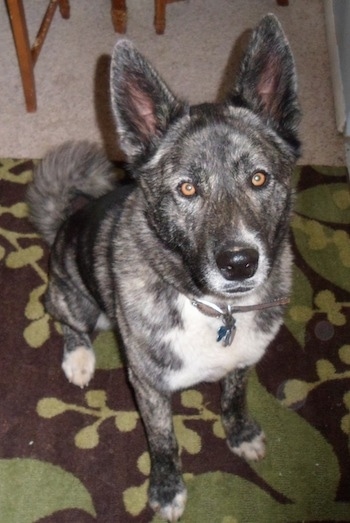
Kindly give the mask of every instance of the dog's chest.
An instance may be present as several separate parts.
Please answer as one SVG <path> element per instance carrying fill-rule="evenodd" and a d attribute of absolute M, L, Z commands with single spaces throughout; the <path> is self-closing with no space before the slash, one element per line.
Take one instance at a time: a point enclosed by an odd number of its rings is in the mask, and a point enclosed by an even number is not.
<path fill-rule="evenodd" d="M 169 372 L 167 379 L 168 385 L 171 390 L 175 390 L 188 387 L 203 381 L 217 381 L 236 368 L 254 365 L 262 356 L 268 344 L 274 336 L 277 329 L 272 328 L 269 334 L 264 333 L 257 329 L 254 320 L 254 313 L 245 313 L 236 316 L 236 331 L 232 344 L 226 347 L 222 343 L 217 341 L 217 331 L 224 324 L 220 318 L 208 317 L 194 307 L 188 299 L 181 299 L 181 304 L 183 328 L 174 328 L 167 334 L 166 339 L 170 346 L 182 363 L 181 369 Z"/>

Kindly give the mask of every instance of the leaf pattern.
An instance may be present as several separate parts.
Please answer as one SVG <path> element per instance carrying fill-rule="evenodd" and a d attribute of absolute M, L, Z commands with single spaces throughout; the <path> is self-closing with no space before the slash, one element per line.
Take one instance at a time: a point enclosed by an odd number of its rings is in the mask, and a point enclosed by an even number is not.
<path fill-rule="evenodd" d="M 0 496 L 1 518 L 8 523 L 18 521 L 22 523 L 33 523 L 46 516 L 51 516 L 56 512 L 72 507 L 80 509 L 94 516 L 96 515 L 90 494 L 75 476 L 52 464 L 30 459 L 0 459 Z M 36 498 L 33 504 L 32 493 L 36 492 Z"/>

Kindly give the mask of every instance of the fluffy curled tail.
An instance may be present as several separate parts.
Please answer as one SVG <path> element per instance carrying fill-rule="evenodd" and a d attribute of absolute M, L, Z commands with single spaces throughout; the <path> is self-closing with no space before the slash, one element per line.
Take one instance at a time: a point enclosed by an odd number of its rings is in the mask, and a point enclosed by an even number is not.
<path fill-rule="evenodd" d="M 67 142 L 48 153 L 38 165 L 34 171 L 33 180 L 29 187 L 27 194 L 27 201 L 29 208 L 29 218 L 46 241 L 51 245 L 54 241 L 58 230 L 65 219 L 72 213 L 73 201 L 77 195 L 83 194 L 89 197 L 96 198 L 108 192 L 115 187 L 116 175 L 113 165 L 98 146 L 86 141 L 80 142 Z"/>

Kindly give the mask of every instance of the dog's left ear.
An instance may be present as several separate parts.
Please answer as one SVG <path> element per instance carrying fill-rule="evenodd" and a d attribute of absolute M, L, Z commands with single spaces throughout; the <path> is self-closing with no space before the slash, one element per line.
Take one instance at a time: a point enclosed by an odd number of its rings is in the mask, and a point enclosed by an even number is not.
<path fill-rule="evenodd" d="M 297 155 L 300 144 L 297 137 L 297 129 L 300 118 L 300 110 L 297 97 L 297 85 L 295 68 L 293 56 L 288 42 L 279 22 L 274 15 L 270 14 L 264 17 L 253 32 L 248 48 L 240 66 L 232 102 L 247 106 L 254 112 L 258 114 L 282 136 L 292 147 Z"/>
<path fill-rule="evenodd" d="M 178 101 L 157 73 L 144 57 L 140 54 L 132 43 L 127 40 L 119 40 L 115 46 L 113 53 L 111 65 L 111 87 L 112 105 L 117 125 L 121 146 L 129 161 L 136 161 L 151 152 L 157 145 L 172 121 L 184 111 L 184 105 Z"/>

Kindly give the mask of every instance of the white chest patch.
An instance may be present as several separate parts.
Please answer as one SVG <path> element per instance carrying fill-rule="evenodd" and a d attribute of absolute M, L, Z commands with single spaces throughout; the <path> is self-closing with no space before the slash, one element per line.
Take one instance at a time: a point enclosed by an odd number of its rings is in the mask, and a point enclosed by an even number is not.
<path fill-rule="evenodd" d="M 238 313 L 236 317 L 236 332 L 231 346 L 224 347 L 221 342 L 217 342 L 217 330 L 224 324 L 220 318 L 206 316 L 195 307 L 187 297 L 179 296 L 179 308 L 182 312 L 182 317 L 184 328 L 176 328 L 167 334 L 166 340 L 183 364 L 181 369 L 177 371 L 170 371 L 167 378 L 168 385 L 172 391 L 192 386 L 203 381 L 217 381 L 236 368 L 241 368 L 253 365 L 258 362 L 264 353 L 267 346 L 277 333 L 280 323 L 272 324 L 268 334 L 258 331 L 253 320 L 255 312 Z"/>

